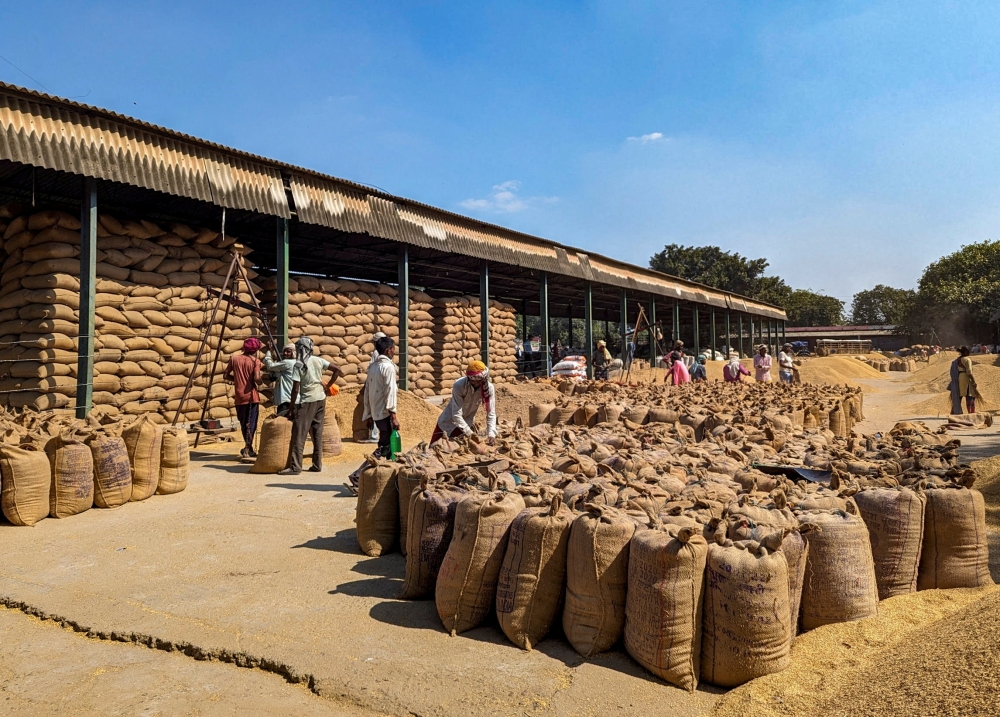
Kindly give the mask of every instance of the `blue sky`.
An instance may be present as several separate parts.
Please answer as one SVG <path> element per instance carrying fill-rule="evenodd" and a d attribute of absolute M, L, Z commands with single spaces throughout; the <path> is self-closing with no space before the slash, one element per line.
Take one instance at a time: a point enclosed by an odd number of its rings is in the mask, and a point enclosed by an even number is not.
<path fill-rule="evenodd" d="M 533 3 L 365 2 L 31 2 L 4 6 L 4 38 L 0 64 L 0 79 L 108 108 L 238 148 L 302 165 L 475 217 L 640 264 L 666 243 L 711 244 L 767 260 L 788 283 L 845 298 L 876 283 L 913 287 L 927 263 L 970 242 L 1000 237 L 1000 16 L 988 3 L 732 2 L 563 2 Z"/>

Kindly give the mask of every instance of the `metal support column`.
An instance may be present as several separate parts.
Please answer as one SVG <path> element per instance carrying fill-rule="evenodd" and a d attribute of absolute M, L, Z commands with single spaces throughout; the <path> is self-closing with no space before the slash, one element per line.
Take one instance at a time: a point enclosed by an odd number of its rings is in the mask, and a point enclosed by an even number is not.
<path fill-rule="evenodd" d="M 656 347 L 657 343 L 656 336 L 656 306 L 655 297 L 652 297 L 650 301 L 650 313 L 649 317 L 650 329 L 650 358 L 651 366 L 656 366 Z"/>
<path fill-rule="evenodd" d="M 628 328 L 627 301 L 627 292 L 622 288 L 620 302 L 620 328 L 621 350 L 623 363 L 627 360 Z"/>
<path fill-rule="evenodd" d="M 522 343 L 527 343 L 529 339 L 528 322 L 527 305 L 528 303 L 526 299 L 522 301 Z"/>
<path fill-rule="evenodd" d="M 594 379 L 594 370 L 592 359 L 594 352 L 593 315 L 592 284 L 588 281 L 585 286 L 585 302 L 584 306 L 585 322 L 585 330 L 584 349 L 587 360 L 586 367 L 588 379 Z"/>
<path fill-rule="evenodd" d="M 84 192 L 81 215 L 81 234 L 78 354 L 76 405 L 76 418 L 86 419 L 92 405 L 94 362 L 96 267 L 98 215 L 97 210 L 97 186 L 96 179 L 86 178 L 84 182 Z"/>
<path fill-rule="evenodd" d="M 408 315 L 409 311 L 409 262 L 408 245 L 401 243 L 398 258 L 398 345 L 397 351 L 398 363 L 398 388 L 405 391 L 409 389 L 408 371 L 409 365 L 409 353 L 408 349 L 409 337 Z"/>
<path fill-rule="evenodd" d="M 551 359 L 550 334 L 550 323 L 548 293 L 548 277 L 547 273 L 543 273 L 541 278 L 540 287 L 540 322 L 541 348 L 545 356 L 545 376 L 551 375 L 552 364 Z"/>
<path fill-rule="evenodd" d="M 490 305 L 489 294 L 489 264 L 484 262 L 482 265 L 480 275 L 480 309 L 481 331 L 481 360 L 489 367 L 489 362 L 490 314 L 489 309 Z"/>
<path fill-rule="evenodd" d="M 675 301 L 673 307 L 672 330 L 672 342 L 675 343 L 680 339 L 680 309 L 679 302 Z M 672 350 L 673 346 L 670 347 Z"/>
<path fill-rule="evenodd" d="M 714 308 L 710 313 L 710 345 L 711 355 L 709 359 L 710 361 L 714 361 L 716 356 L 716 314 Z"/>
<path fill-rule="evenodd" d="M 568 344 L 567 349 L 571 349 L 574 348 L 575 339 L 574 334 L 574 329 L 572 305 L 570 303 L 567 307 L 568 333 Z"/>
<path fill-rule="evenodd" d="M 781 320 L 781 328 L 782 342 L 783 344 L 787 343 L 786 325 L 787 321 Z"/>
<path fill-rule="evenodd" d="M 279 345 L 276 350 L 281 350 L 289 341 L 288 305 L 289 299 L 288 283 L 289 279 L 289 219 L 277 218 L 276 245 L 276 311 L 277 329 L 276 340 Z"/>
<path fill-rule="evenodd" d="M 772 337 L 772 321 L 768 319 L 767 324 L 767 345 L 770 353 L 774 356 L 774 345 Z"/>
<path fill-rule="evenodd" d="M 738 352 L 741 357 L 746 357 L 744 350 L 744 331 L 743 314 L 739 313 L 738 317 L 739 345 Z"/>
<path fill-rule="evenodd" d="M 700 340 L 699 317 L 699 311 L 696 305 L 692 308 L 693 328 L 693 346 L 694 354 L 696 361 L 700 351 Z"/>
<path fill-rule="evenodd" d="M 733 350 L 731 328 L 730 311 L 727 309 L 725 316 L 726 349 L 725 358 L 727 361 L 731 356 Z"/>

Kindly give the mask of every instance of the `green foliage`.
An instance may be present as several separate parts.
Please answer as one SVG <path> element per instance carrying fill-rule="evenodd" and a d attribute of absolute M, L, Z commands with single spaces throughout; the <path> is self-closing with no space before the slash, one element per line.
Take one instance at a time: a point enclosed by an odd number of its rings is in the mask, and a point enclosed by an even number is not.
<path fill-rule="evenodd" d="M 856 325 L 905 325 L 913 311 L 917 295 L 917 291 L 906 289 L 898 289 L 880 284 L 871 289 L 861 291 L 855 294 L 852 301 L 851 322 Z"/>
<path fill-rule="evenodd" d="M 843 323 L 844 302 L 837 299 L 807 290 L 796 289 L 790 292 L 787 299 L 783 305 L 788 315 L 788 321 L 790 326 L 835 326 Z"/>

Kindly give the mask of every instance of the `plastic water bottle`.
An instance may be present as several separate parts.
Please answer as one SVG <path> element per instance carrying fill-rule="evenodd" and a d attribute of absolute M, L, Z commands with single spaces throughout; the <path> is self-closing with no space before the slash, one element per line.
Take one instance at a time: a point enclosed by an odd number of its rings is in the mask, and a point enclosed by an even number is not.
<path fill-rule="evenodd" d="M 393 460 L 397 454 L 402 452 L 401 437 L 398 430 L 392 430 L 389 443 L 389 460 Z"/>

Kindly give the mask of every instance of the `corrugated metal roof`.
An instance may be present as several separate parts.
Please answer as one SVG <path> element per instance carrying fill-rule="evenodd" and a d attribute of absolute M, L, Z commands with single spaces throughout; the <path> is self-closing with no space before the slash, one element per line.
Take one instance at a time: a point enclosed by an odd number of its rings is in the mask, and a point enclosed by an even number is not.
<path fill-rule="evenodd" d="M 352 182 L 236 150 L 95 107 L 0 83 L 0 158 L 32 165 L 100 178 L 210 202 L 214 204 L 289 218 L 290 214 L 281 175 L 287 173 L 299 221 L 350 232 L 369 235 L 499 263 L 569 276 L 645 293 L 752 313 L 775 319 L 786 319 L 784 310 L 681 279 L 401 198 Z"/>

